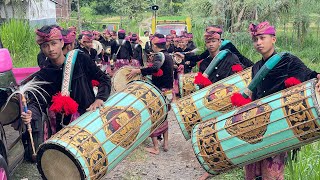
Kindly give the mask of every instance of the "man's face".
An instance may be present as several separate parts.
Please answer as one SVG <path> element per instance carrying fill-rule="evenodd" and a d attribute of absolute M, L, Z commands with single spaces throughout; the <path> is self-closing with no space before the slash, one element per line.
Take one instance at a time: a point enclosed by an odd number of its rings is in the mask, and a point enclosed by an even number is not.
<path fill-rule="evenodd" d="M 87 49 L 91 49 L 93 47 L 92 40 L 90 41 L 86 41 L 82 40 L 82 45 Z"/>
<path fill-rule="evenodd" d="M 95 34 L 94 36 L 95 40 L 99 40 L 100 38 L 100 34 Z"/>
<path fill-rule="evenodd" d="M 62 54 L 62 49 L 64 45 L 64 41 L 62 40 L 56 39 L 58 40 L 52 40 L 48 42 L 46 42 L 40 45 L 41 50 L 45 55 L 47 57 L 52 60 L 55 60 L 59 58 L 63 53 Z"/>
<path fill-rule="evenodd" d="M 252 39 L 254 47 L 257 51 L 258 52 L 263 55 L 269 52 L 274 49 L 274 44 L 276 41 L 276 37 L 272 35 L 257 35 L 259 36 L 254 36 Z"/>
<path fill-rule="evenodd" d="M 216 52 L 219 48 L 221 44 L 221 40 L 219 39 L 210 39 L 205 41 L 207 49 L 210 51 L 208 52 Z"/>
<path fill-rule="evenodd" d="M 184 48 L 186 48 L 188 43 L 188 40 L 185 38 L 179 41 L 179 47 Z"/>
<path fill-rule="evenodd" d="M 113 35 L 111 36 L 113 40 L 116 40 L 117 39 L 117 35 Z"/>

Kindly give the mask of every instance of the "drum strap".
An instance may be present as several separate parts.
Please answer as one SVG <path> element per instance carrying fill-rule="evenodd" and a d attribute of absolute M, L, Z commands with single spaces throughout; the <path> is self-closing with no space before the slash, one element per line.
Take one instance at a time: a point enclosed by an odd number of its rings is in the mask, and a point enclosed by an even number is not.
<path fill-rule="evenodd" d="M 203 74 L 205 74 L 209 77 L 215 68 L 219 63 L 221 61 L 225 59 L 229 53 L 232 53 L 228 50 L 221 50 L 213 59 L 210 63 L 206 69 Z"/>
<path fill-rule="evenodd" d="M 70 51 L 66 56 L 64 64 L 63 75 L 62 85 L 61 90 L 61 94 L 64 96 L 70 96 L 71 87 L 71 83 L 74 67 L 77 57 L 79 50 L 77 49 Z"/>
<path fill-rule="evenodd" d="M 248 86 L 244 91 L 243 94 L 242 92 L 243 97 L 248 98 L 250 95 L 251 97 L 252 92 L 256 87 L 265 77 L 277 64 L 280 60 L 287 56 L 288 56 L 289 53 L 285 52 L 277 54 L 274 55 L 264 64 L 253 78 L 249 85 Z"/>

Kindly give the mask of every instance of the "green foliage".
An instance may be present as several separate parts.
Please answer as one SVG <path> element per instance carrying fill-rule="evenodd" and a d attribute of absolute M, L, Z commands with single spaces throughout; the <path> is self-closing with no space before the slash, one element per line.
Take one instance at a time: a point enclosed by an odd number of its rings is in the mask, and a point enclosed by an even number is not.
<path fill-rule="evenodd" d="M 9 49 L 14 66 L 15 67 L 24 67 L 37 66 L 37 55 L 39 52 L 39 47 L 36 43 L 35 40 L 35 36 L 34 29 L 31 28 L 27 22 L 21 20 L 17 20 L 11 19 L 11 20 L 2 24 L 0 28 L 0 33 L 1 39 L 5 48 Z"/>

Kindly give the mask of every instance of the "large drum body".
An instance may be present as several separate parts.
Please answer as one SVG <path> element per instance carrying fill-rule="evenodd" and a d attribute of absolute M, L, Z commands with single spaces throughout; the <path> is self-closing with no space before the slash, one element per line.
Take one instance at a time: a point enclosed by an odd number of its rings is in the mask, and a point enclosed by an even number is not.
<path fill-rule="evenodd" d="M 216 174 L 233 168 L 238 166 L 240 167 L 295 148 L 304 145 L 320 138 L 319 101 L 319 94 L 315 90 L 315 86 L 316 80 L 311 80 L 304 83 L 263 98 L 207 121 L 195 125 L 193 129 L 192 140 L 193 148 L 198 159 L 205 170 L 211 174 Z"/>
<path fill-rule="evenodd" d="M 196 84 L 194 84 L 194 80 L 197 73 L 189 73 L 187 74 L 180 74 L 179 77 L 179 89 L 181 97 L 184 97 L 193 93 L 199 90 L 199 86 Z"/>
<path fill-rule="evenodd" d="M 207 87 L 193 93 L 176 101 L 176 102 L 171 104 L 176 118 L 186 140 L 190 139 L 191 135 L 192 128 L 195 124 L 199 122 L 208 120 L 216 117 L 230 111 L 234 108 L 230 100 L 230 96 L 235 92 L 242 91 L 248 86 L 251 81 L 251 68 L 249 68 L 241 72 L 228 77 L 217 82 Z"/>
<path fill-rule="evenodd" d="M 39 147 L 37 159 L 37 163 L 39 171 L 44 179 L 70 179 L 74 180 L 85 179 L 99 179 L 112 170 L 122 159 L 128 155 L 154 131 L 159 126 L 164 122 L 167 114 L 167 105 L 164 97 L 158 89 L 151 84 L 141 81 L 135 81 L 130 83 L 124 91 L 116 93 L 105 102 L 104 107 L 93 112 L 88 112 L 84 114 L 56 134 Z"/>

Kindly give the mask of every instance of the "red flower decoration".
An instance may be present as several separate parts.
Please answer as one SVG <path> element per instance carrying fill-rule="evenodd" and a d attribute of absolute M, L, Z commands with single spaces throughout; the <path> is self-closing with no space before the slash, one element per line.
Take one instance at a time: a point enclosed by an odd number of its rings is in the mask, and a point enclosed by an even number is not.
<path fill-rule="evenodd" d="M 92 80 L 91 82 L 93 87 L 96 87 L 100 85 L 99 81 L 96 80 Z"/>
<path fill-rule="evenodd" d="M 294 86 L 301 83 L 302 82 L 298 79 L 294 77 L 290 77 L 288 78 L 284 81 L 285 85 L 285 87 L 289 88 L 290 87 Z"/>
<path fill-rule="evenodd" d="M 234 93 L 231 97 L 231 101 L 233 106 L 235 106 L 240 107 L 249 103 L 253 101 L 249 98 L 244 98 L 241 93 Z"/>
<path fill-rule="evenodd" d="M 60 92 L 58 93 L 52 97 L 52 102 L 53 102 L 49 109 L 54 112 L 57 113 L 65 113 L 65 115 L 70 115 L 76 113 L 78 110 L 78 106 L 79 106 L 76 101 L 74 101 L 71 97 L 67 96 L 62 96 L 62 94 Z"/>
<path fill-rule="evenodd" d="M 232 67 L 232 71 L 235 72 L 239 72 L 243 70 L 242 66 L 239 64 L 234 65 Z"/>
<path fill-rule="evenodd" d="M 194 83 L 200 85 L 204 86 L 205 87 L 211 85 L 212 83 L 208 78 L 204 77 L 202 73 L 200 72 L 198 72 L 198 73 L 195 77 Z"/>

